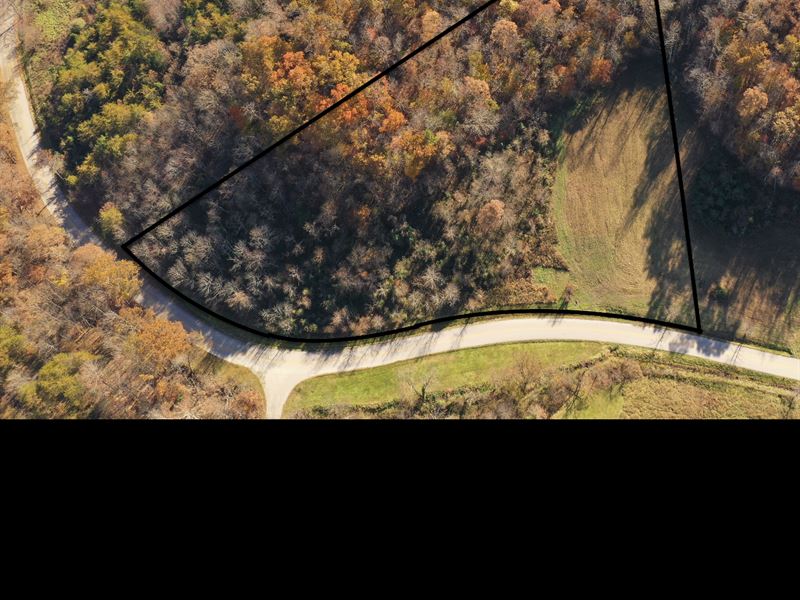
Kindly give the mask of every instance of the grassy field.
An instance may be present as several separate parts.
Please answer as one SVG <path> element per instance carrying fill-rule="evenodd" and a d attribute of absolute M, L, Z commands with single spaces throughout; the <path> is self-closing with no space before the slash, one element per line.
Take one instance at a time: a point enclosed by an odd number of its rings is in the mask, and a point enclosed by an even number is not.
<path fill-rule="evenodd" d="M 393 365 L 317 378 L 301 383 L 293 392 L 284 408 L 285 415 L 318 406 L 331 406 L 344 403 L 357 406 L 378 405 L 392 399 L 413 397 L 415 390 L 427 383 L 427 390 L 433 393 L 461 387 L 479 386 L 501 380 L 513 372 L 519 360 L 531 360 L 543 366 L 579 363 L 599 354 L 603 348 L 602 344 L 586 343 L 513 344 L 472 349 L 430 356 L 422 359 L 403 362 Z"/>
<path fill-rule="evenodd" d="M 680 372 L 679 379 L 663 378 L 648 378 L 625 386 L 623 390 L 616 389 L 606 393 L 597 393 L 588 398 L 581 408 L 562 413 L 561 417 L 585 419 L 597 418 L 614 419 L 753 419 L 797 418 L 796 410 L 790 408 L 789 403 L 791 396 L 779 389 L 768 387 L 747 386 L 740 383 L 730 384 L 724 380 L 706 376 L 690 377 Z"/>
<path fill-rule="evenodd" d="M 452 352 L 377 368 L 320 377 L 301 383 L 293 392 L 284 409 L 284 416 L 307 415 L 318 409 L 345 409 L 345 416 L 372 416 L 399 402 L 413 402 L 425 385 L 425 394 L 454 397 L 478 390 L 485 391 L 500 387 L 520 376 L 521 371 L 543 377 L 546 383 L 565 375 L 574 375 L 583 382 L 579 396 L 554 414 L 555 418 L 778 418 L 799 416 L 792 403 L 797 402 L 798 388 L 796 383 L 666 352 L 656 352 L 601 343 L 543 342 L 492 346 Z M 620 383 L 604 376 L 604 368 L 621 361 L 634 366 L 636 375 Z"/>
<path fill-rule="evenodd" d="M 579 419 L 753 419 L 797 418 L 800 414 L 794 406 L 798 401 L 797 387 L 778 379 L 766 379 L 725 368 L 718 369 L 712 364 L 699 361 L 685 363 L 668 356 L 645 357 L 636 350 L 629 350 L 628 356 L 645 358 L 649 361 L 645 377 L 624 385 L 592 393 L 574 406 L 556 414 L 558 418 Z"/>
<path fill-rule="evenodd" d="M 633 63 L 612 89 L 596 100 L 581 119 L 568 121 L 559 143 L 561 149 L 554 188 L 554 214 L 559 240 L 559 248 L 569 267 L 569 273 L 539 272 L 541 281 L 561 290 L 569 282 L 576 288 L 575 299 L 569 307 L 619 312 L 693 324 L 688 265 L 663 77 L 650 59 Z"/>

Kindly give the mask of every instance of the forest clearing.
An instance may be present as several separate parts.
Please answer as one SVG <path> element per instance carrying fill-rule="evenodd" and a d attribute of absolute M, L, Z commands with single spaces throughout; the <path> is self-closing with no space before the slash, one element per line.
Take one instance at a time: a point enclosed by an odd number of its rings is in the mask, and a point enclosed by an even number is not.
<path fill-rule="evenodd" d="M 568 271 L 554 275 L 575 288 L 573 308 L 596 307 L 606 311 L 646 316 L 672 322 L 691 324 L 694 320 L 687 249 L 682 222 L 682 214 L 663 75 L 648 60 L 633 63 L 609 90 L 600 95 L 585 109 L 576 126 L 567 121 L 562 137 L 554 187 L 553 200 L 559 247 Z"/>

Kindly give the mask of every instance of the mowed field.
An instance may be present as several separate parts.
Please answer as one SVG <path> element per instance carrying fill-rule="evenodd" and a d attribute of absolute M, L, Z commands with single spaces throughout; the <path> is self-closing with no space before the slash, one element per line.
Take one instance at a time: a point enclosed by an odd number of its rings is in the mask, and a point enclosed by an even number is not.
<path fill-rule="evenodd" d="M 596 100 L 580 119 L 569 120 L 560 141 L 561 150 L 553 197 L 555 222 L 561 251 L 569 267 L 569 274 L 541 270 L 539 277 L 556 291 L 572 284 L 577 292 L 568 308 L 597 309 L 652 317 L 669 321 L 694 324 L 686 244 L 662 72 L 647 62 L 633 63 L 614 88 Z M 772 201 L 770 222 L 756 223 L 745 234 L 735 235 L 701 212 L 696 177 L 701 166 L 712 161 L 722 150 L 714 134 L 703 129 L 678 86 L 676 90 L 676 110 L 703 330 L 709 335 L 760 345 L 797 355 L 800 349 L 800 193 L 775 191 L 768 183 L 753 180 L 754 188 L 763 190 L 763 196 L 751 198 L 753 203 Z"/>
<path fill-rule="evenodd" d="M 301 383 L 292 393 L 284 409 L 284 416 L 394 417 L 398 405 L 413 403 L 422 391 L 436 402 L 446 403 L 450 399 L 470 392 L 497 389 L 521 377 L 541 378 L 541 385 L 568 375 L 583 375 L 581 390 L 574 401 L 555 413 L 554 418 L 781 418 L 798 416 L 797 383 L 674 354 L 600 343 L 562 342 L 535 342 L 483 347 L 440 354 L 377 368 L 319 377 Z M 638 365 L 637 374 L 621 384 L 610 380 L 603 382 L 604 367 L 620 362 Z"/>
<path fill-rule="evenodd" d="M 570 273 L 541 272 L 541 279 L 557 290 L 571 283 L 576 292 L 569 308 L 620 312 L 694 325 L 688 264 L 664 81 L 657 60 L 653 58 L 633 63 L 611 90 L 595 100 L 579 117 L 568 119 L 559 143 L 561 149 L 553 194 L 554 214 L 560 248 Z"/>

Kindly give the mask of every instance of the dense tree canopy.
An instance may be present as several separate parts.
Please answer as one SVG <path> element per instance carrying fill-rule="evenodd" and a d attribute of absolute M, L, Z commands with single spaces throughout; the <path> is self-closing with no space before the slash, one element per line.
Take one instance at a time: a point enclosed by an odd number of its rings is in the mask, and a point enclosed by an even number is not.
<path fill-rule="evenodd" d="M 755 174 L 783 186 L 800 190 L 800 4 L 792 0 L 747 0 L 723 2 L 704 2 L 685 0 L 684 45 L 689 65 L 685 73 L 689 84 L 699 99 L 703 116 L 729 149 Z"/>
<path fill-rule="evenodd" d="M 563 116 L 614 81 L 627 62 L 645 55 L 658 62 L 655 4 L 649 0 L 502 0 L 310 128 L 285 147 L 164 226 L 136 248 L 156 271 L 200 302 L 256 326 L 281 333 L 320 335 L 363 333 L 446 314 L 511 305 L 548 304 L 574 296 L 575 289 L 550 289 L 534 276 L 541 267 L 562 269 L 549 202 Z M 84 0 L 86 26 L 75 33 L 54 82 L 52 130 L 58 134 L 75 199 L 97 214 L 99 227 L 108 240 L 123 240 L 336 101 L 482 3 L 478 0 L 262 0 Z M 670 57 L 686 51 L 693 57 L 685 73 L 709 126 L 754 174 L 784 187 L 800 186 L 800 108 L 798 10 L 796 2 L 682 0 L 661 5 L 668 13 L 666 43 Z M 709 214 L 738 223 L 750 218 L 728 205 L 743 194 L 734 176 L 729 186 L 714 186 Z"/>
<path fill-rule="evenodd" d="M 548 207 L 554 149 L 548 116 L 609 83 L 629 50 L 650 45 L 648 30 L 654 28 L 653 13 L 637 3 L 556 2 L 501 2 L 445 38 L 302 133 L 292 143 L 227 185 L 214 199 L 200 203 L 163 227 L 135 250 L 165 277 L 207 305 L 274 332 L 308 335 L 357 334 L 399 326 L 439 315 L 510 305 L 554 303 L 562 290 L 550 290 L 532 278 L 536 267 L 563 268 Z M 303 14 L 317 28 L 313 45 L 292 35 L 302 24 L 277 32 L 274 19 L 251 27 L 241 44 L 218 40 L 193 51 L 184 68 L 183 90 L 205 99 L 190 106 L 177 97 L 160 112 L 199 122 L 208 108 L 230 126 L 201 132 L 201 137 L 241 161 L 266 141 L 273 140 L 348 93 L 373 72 L 372 36 L 337 42 L 335 28 L 321 27 L 318 11 Z M 146 220 L 154 196 L 172 204 L 176 190 L 169 176 L 156 183 L 151 177 L 140 193 L 123 186 L 113 200 L 129 218 L 140 213 Z M 450 19 L 422 4 L 413 22 L 420 41 L 442 30 Z M 143 176 L 142 165 L 164 170 L 140 152 L 124 166 Z M 205 154 L 201 149 L 194 156 L 200 163 L 225 164 L 226 153 Z M 114 171 L 115 184 L 134 176 Z M 187 161 L 191 153 L 173 153 L 171 157 Z M 394 3 L 383 3 L 385 13 L 391 14 Z M 348 24 L 364 19 L 355 11 Z M 195 138 L 181 147 L 197 147 Z"/>
<path fill-rule="evenodd" d="M 166 55 L 156 35 L 142 23 L 139 2 L 112 1 L 98 5 L 90 23 L 72 33 L 73 40 L 58 70 L 52 90 L 53 101 L 47 104 L 46 123 L 60 138 L 60 150 L 65 154 L 67 166 L 72 172 L 67 180 L 73 184 L 90 184 L 95 182 L 101 170 L 109 168 L 122 157 L 126 147 L 136 139 L 136 127 L 145 114 L 159 105 L 163 90 L 160 71 L 165 67 Z"/>
<path fill-rule="evenodd" d="M 144 417 L 151 416 L 262 417 L 263 403 L 253 389 L 197 369 L 207 357 L 180 323 L 170 321 L 137 307 L 134 298 L 140 291 L 139 270 L 133 262 L 117 259 L 112 253 L 90 244 L 77 247 L 43 209 L 16 147 L 13 134 L 5 119 L 4 107 L 0 106 L 0 173 L 7 177 L 0 188 L 0 418 Z"/>

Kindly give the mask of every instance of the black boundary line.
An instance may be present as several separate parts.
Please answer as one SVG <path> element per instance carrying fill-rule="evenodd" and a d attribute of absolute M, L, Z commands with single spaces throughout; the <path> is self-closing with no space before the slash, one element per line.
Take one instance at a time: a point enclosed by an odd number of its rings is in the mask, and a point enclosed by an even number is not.
<path fill-rule="evenodd" d="M 660 4 L 660 0 L 654 0 L 655 4 L 657 22 L 662 58 L 671 128 L 673 140 L 677 175 L 681 203 L 689 269 L 697 332 L 702 333 L 700 309 L 690 231 L 689 219 L 680 153 L 680 145 L 676 122 L 671 86 L 671 82 Z"/>
<path fill-rule="evenodd" d="M 123 249 L 136 242 L 154 229 L 206 195 L 213 191 L 230 179 L 277 148 L 290 140 L 319 120 L 356 96 L 425 50 L 499 1 L 500 0 L 490 0 L 485 3 L 429 40 L 383 71 L 373 77 L 354 90 L 283 137 L 238 166 L 194 196 L 181 204 L 134 236 L 122 245 Z"/>
<path fill-rule="evenodd" d="M 140 268 L 187 303 L 217 320 L 254 335 L 272 340 L 303 344 L 324 345 L 390 337 L 436 325 L 485 317 L 536 314 L 558 316 L 579 316 L 608 318 L 636 322 L 693 333 L 702 333 L 699 316 L 699 308 L 688 227 L 688 217 L 678 147 L 677 129 L 674 116 L 665 43 L 658 0 L 654 0 L 655 4 L 673 137 L 689 259 L 693 296 L 697 325 L 693 326 L 644 317 L 598 311 L 540 308 L 489 310 L 437 318 L 386 331 L 353 336 L 332 337 L 321 339 L 303 338 L 270 333 L 243 324 L 210 309 L 170 284 L 157 274 L 131 251 L 130 246 L 181 211 L 218 187 L 223 183 L 298 134 L 393 71 L 397 68 L 497 2 L 499 0 L 490 0 L 358 88 L 235 169 L 201 192 L 168 213 L 123 244 L 122 249 Z"/>

